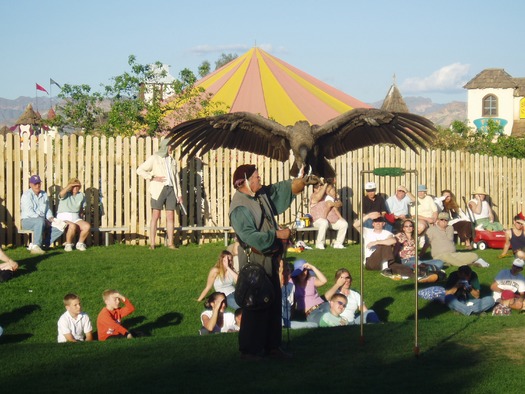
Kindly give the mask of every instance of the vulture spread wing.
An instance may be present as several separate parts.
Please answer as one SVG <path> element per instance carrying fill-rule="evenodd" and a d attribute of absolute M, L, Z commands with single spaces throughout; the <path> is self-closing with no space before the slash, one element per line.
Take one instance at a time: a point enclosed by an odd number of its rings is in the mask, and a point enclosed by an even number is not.
<path fill-rule="evenodd" d="M 364 147 L 384 143 L 392 144 L 404 149 L 408 147 L 415 151 L 417 147 L 426 147 L 427 143 L 431 141 L 436 130 L 432 122 L 421 116 L 408 113 L 394 113 L 377 109 L 353 109 L 331 120 L 320 126 L 314 126 L 312 131 L 317 141 L 317 146 L 321 147 L 323 155 L 328 159 L 333 159 L 350 151 Z"/>
<path fill-rule="evenodd" d="M 167 137 L 171 146 L 182 146 L 182 155 L 192 157 L 198 154 L 202 155 L 211 150 L 222 148 L 236 149 L 268 157 L 283 162 L 289 159 L 290 155 L 289 128 L 283 126 L 276 122 L 257 115 L 245 112 L 237 112 L 187 121 L 178 125 L 171 129 Z"/>

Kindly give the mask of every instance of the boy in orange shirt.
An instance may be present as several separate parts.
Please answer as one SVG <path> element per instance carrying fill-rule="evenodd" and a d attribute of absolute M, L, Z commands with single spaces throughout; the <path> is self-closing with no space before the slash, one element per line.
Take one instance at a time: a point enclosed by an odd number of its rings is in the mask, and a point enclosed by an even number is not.
<path fill-rule="evenodd" d="M 121 325 L 121 319 L 126 316 L 132 313 L 135 309 L 130 300 L 120 294 L 118 291 L 109 289 L 103 292 L 102 296 L 106 305 L 99 314 L 97 318 L 97 328 L 99 341 L 103 341 L 114 338 L 126 338 L 130 339 L 134 337 L 126 328 Z M 125 306 L 120 307 L 121 301 Z"/>

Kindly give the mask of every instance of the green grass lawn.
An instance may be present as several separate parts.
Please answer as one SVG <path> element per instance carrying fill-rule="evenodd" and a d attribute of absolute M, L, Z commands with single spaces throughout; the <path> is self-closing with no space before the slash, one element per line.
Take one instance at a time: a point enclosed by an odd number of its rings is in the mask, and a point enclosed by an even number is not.
<path fill-rule="evenodd" d="M 283 333 L 285 346 L 295 354 L 291 361 L 244 362 L 239 359 L 236 333 L 201 337 L 197 334 L 203 304 L 195 301 L 205 284 L 207 273 L 224 247 L 218 244 L 182 246 L 177 252 L 162 247 L 151 252 L 147 247 L 119 245 L 89 248 L 85 253 L 54 250 L 43 256 L 34 256 L 22 247 L 6 252 L 20 264 L 18 276 L 10 282 L 0 284 L 0 324 L 5 329 L 0 341 L 0 385 L 2 392 L 238 392 L 342 392 L 347 390 L 362 392 L 415 392 L 452 390 L 456 393 L 475 393 L 518 392 L 522 390 L 525 351 L 523 329 L 525 316 L 514 313 L 511 317 L 465 317 L 453 313 L 444 306 L 419 300 L 419 357 L 414 356 L 414 284 L 407 281 L 393 281 L 373 272 L 365 272 L 365 303 L 376 311 L 385 324 L 365 327 L 363 343 L 359 326 L 292 331 Z M 81 295 L 84 311 L 90 315 L 93 325 L 103 304 L 101 293 L 108 288 L 115 288 L 134 302 L 136 311 L 124 320 L 124 325 L 142 331 L 146 336 L 137 339 L 95 343 L 56 344 L 57 320 L 64 310 L 62 299 L 68 291 Z M 354 289 L 359 290 L 359 245 L 353 245 L 344 250 L 306 251 L 298 255 L 317 266 L 330 280 L 321 293 L 332 283 L 335 270 L 341 267 L 348 267 L 354 276 Z M 499 250 L 486 250 L 478 254 L 492 264 L 487 269 L 475 268 L 482 284 L 482 294 L 490 294 L 489 286 L 498 271 L 511 265 L 512 258 L 498 259 Z"/>

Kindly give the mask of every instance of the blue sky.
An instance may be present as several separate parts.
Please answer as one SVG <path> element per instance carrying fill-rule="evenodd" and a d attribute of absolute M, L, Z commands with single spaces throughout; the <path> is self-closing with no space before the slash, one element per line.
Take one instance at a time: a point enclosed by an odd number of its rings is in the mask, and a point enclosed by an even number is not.
<path fill-rule="evenodd" d="M 450 0 L 432 1 L 413 0 L 337 1 L 286 0 L 198 1 L 159 0 L 141 1 L 129 0 L 53 1 L 3 0 L 0 5 L 2 46 L 0 68 L 0 97 L 14 99 L 20 96 L 35 97 L 35 82 L 49 90 L 49 77 L 61 84 L 88 84 L 94 89 L 111 82 L 111 78 L 129 70 L 127 63 L 128 56 L 134 54 L 141 65 L 159 61 L 171 65 L 171 74 L 175 76 L 185 67 L 197 73 L 197 67 L 206 59 L 213 65 L 222 53 L 235 53 L 239 55 L 256 45 L 298 68 L 360 100 L 370 103 L 383 99 L 393 80 L 394 75 L 403 95 L 427 97 L 438 103 L 466 101 L 467 93 L 461 86 L 485 68 L 504 68 L 512 77 L 525 77 L 525 56 L 521 46 L 525 1 Z M 52 86 L 53 97 L 58 93 L 58 87 Z M 38 91 L 39 97 L 48 95 Z"/>

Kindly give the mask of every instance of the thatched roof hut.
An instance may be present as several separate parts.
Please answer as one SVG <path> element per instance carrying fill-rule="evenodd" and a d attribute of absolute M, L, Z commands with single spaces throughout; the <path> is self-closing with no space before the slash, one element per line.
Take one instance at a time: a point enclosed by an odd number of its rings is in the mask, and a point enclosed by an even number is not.
<path fill-rule="evenodd" d="M 34 111 L 32 105 L 28 104 L 24 112 L 17 121 L 16 124 L 21 125 L 37 125 L 41 124 L 41 115 L 37 112 Z"/>
<path fill-rule="evenodd" d="M 392 112 L 404 112 L 406 113 L 410 112 L 395 82 L 394 82 L 390 88 L 382 104 L 381 109 Z"/>

